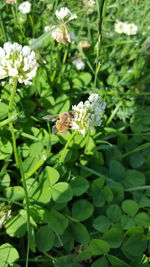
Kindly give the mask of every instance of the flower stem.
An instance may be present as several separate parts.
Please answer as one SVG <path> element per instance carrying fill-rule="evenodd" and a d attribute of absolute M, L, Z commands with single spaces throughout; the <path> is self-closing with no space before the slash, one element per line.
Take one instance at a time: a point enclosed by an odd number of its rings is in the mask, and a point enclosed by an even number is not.
<path fill-rule="evenodd" d="M 11 6 L 11 9 L 13 17 L 15 27 L 17 28 L 17 20 L 15 11 L 13 6 Z"/>
<path fill-rule="evenodd" d="M 9 101 L 8 114 L 8 118 L 9 120 L 12 116 L 13 107 L 14 99 L 17 87 L 17 78 L 15 78 L 17 77 L 13 78 L 13 87 L 11 93 L 10 99 Z M 15 133 L 12 121 L 10 121 L 9 124 L 9 128 L 11 132 L 12 139 L 13 145 L 14 155 L 15 157 L 16 167 L 19 168 L 19 161 L 18 154 L 17 150 L 16 141 Z"/>
<path fill-rule="evenodd" d="M 8 120 L 8 118 L 0 122 L 0 128 L 4 126 L 5 125 L 9 124 L 9 122 L 11 122 L 15 120 L 16 120 L 16 119 L 18 115 L 19 114 L 16 114 L 12 115 Z"/>
<path fill-rule="evenodd" d="M 31 15 L 29 13 L 30 26 L 31 24 L 32 32 L 32 37 L 34 37 L 34 23 Z"/>
<path fill-rule="evenodd" d="M 2 39 L 4 43 L 5 41 L 6 43 L 7 39 L 4 26 L 3 21 L 2 15 L 2 11 L 0 9 L 0 23 L 2 35 Z"/>
<path fill-rule="evenodd" d="M 67 148 L 69 147 L 70 143 L 74 137 L 77 133 L 77 131 L 73 131 L 73 132 L 70 137 L 66 143 L 64 148 L 59 159 L 58 164 L 61 164 L 63 162 L 67 152 Z"/>

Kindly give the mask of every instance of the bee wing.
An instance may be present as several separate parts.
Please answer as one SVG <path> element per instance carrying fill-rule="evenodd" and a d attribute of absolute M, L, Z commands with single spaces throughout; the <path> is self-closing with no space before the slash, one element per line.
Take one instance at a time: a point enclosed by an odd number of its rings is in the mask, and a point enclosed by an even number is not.
<path fill-rule="evenodd" d="M 51 121 L 56 121 L 58 119 L 59 115 L 47 115 L 41 118 L 43 118 L 43 119 Z"/>
<path fill-rule="evenodd" d="M 52 134 L 56 134 L 58 131 L 55 125 L 52 127 Z"/>

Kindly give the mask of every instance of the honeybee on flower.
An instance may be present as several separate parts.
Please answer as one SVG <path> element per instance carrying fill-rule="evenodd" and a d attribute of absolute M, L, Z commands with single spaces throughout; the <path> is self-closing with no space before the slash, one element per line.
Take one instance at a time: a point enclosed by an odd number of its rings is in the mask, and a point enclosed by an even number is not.
<path fill-rule="evenodd" d="M 66 133 L 69 128 L 71 128 L 71 123 L 74 116 L 73 112 L 62 112 L 64 113 L 53 115 L 48 115 L 43 117 L 43 119 L 51 121 L 57 120 L 55 124 L 52 128 L 52 133 L 54 134 L 58 132 L 63 134 L 67 134 Z"/>
<path fill-rule="evenodd" d="M 93 94 L 89 96 L 89 98 L 85 102 L 81 102 L 77 105 L 72 106 L 72 111 L 68 112 L 65 112 L 61 114 L 55 115 L 48 115 L 42 118 L 50 121 L 58 119 L 52 129 L 52 133 L 54 134 L 58 132 L 64 134 L 66 133 L 68 129 L 76 130 L 80 133 L 84 135 L 85 135 L 88 130 L 92 132 L 94 131 L 96 126 L 100 126 L 102 122 L 102 118 L 106 105 L 105 101 L 102 98 L 102 97 L 97 94 Z"/>

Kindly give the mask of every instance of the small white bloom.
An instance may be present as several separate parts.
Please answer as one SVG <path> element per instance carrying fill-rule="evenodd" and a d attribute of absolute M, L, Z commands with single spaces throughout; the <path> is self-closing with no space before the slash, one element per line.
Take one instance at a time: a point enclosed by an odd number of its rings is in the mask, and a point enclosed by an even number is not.
<path fill-rule="evenodd" d="M 73 43 L 74 41 L 74 35 L 72 33 L 68 32 L 67 26 L 65 24 L 61 24 L 57 26 L 55 27 L 56 26 L 51 26 L 55 29 L 51 32 L 51 37 L 58 42 L 64 43 L 65 44 L 69 42 L 69 43 Z"/>
<path fill-rule="evenodd" d="M 21 3 L 18 8 L 19 10 L 22 14 L 26 14 L 30 13 L 31 9 L 31 3 L 27 1 L 26 1 L 22 3 Z"/>
<path fill-rule="evenodd" d="M 122 22 L 118 20 L 117 20 L 115 24 L 114 23 L 115 32 L 119 33 L 123 33 L 129 35 L 135 35 L 137 33 L 138 29 L 138 28 L 135 24 L 131 23 L 133 24 L 130 24 L 126 22 Z"/>
<path fill-rule="evenodd" d="M 46 6 L 47 10 L 51 11 L 53 8 L 53 4 L 47 4 Z"/>
<path fill-rule="evenodd" d="M 83 103 L 82 101 L 77 105 L 72 106 L 72 110 L 74 114 L 74 118 L 72 119 L 71 128 L 78 131 L 79 132 L 84 135 L 85 135 L 86 131 L 89 130 L 92 132 L 94 131 L 94 127 L 102 125 L 101 124 L 102 120 L 102 116 L 106 106 L 106 104 L 102 98 L 97 94 L 91 94 L 93 95 L 89 96 L 88 100 Z"/>
<path fill-rule="evenodd" d="M 90 14 L 95 10 L 93 9 L 95 5 L 95 1 L 93 0 L 83 0 L 84 8 L 88 9 L 86 11 L 87 14 Z"/>
<path fill-rule="evenodd" d="M 117 20 L 115 24 L 114 23 L 115 32 L 120 33 L 124 33 L 125 23 L 121 22 L 122 21 Z"/>
<path fill-rule="evenodd" d="M 95 1 L 93 0 L 83 0 L 83 2 L 86 6 L 91 7 L 93 7 L 95 5 Z"/>
<path fill-rule="evenodd" d="M 27 84 L 31 84 L 32 77 L 33 78 L 36 74 L 36 72 L 38 65 L 36 61 L 35 53 L 27 46 L 22 47 L 22 46 L 16 43 L 12 43 L 8 42 L 4 44 L 3 48 L 0 48 L 0 79 L 2 79 L 6 77 L 17 77 L 19 82 L 22 83 Z"/>
<path fill-rule="evenodd" d="M 56 25 L 50 26 L 52 25 L 45 26 L 44 30 L 47 32 L 51 31 L 51 33 L 50 33 L 52 38 L 58 42 L 64 43 L 65 44 L 69 42 L 70 43 L 74 43 L 75 41 L 75 34 L 72 32 L 68 32 L 67 26 L 65 24 L 61 24 L 57 26 Z"/>
<path fill-rule="evenodd" d="M 74 59 L 72 62 L 74 66 L 75 66 L 77 70 L 83 70 L 85 67 L 85 62 L 80 58 L 76 58 L 78 59 Z"/>
<path fill-rule="evenodd" d="M 79 48 L 85 50 L 89 49 L 91 45 L 90 44 L 87 40 L 81 40 L 78 45 Z"/>
<path fill-rule="evenodd" d="M 59 20 L 61 20 L 60 24 L 56 25 L 49 25 L 45 26 L 44 30 L 47 32 L 49 32 L 50 30 L 51 37 L 58 42 L 64 43 L 65 44 L 69 42 L 70 43 L 74 43 L 75 39 L 75 36 L 73 32 L 69 32 L 67 26 L 67 24 L 69 21 L 74 19 L 77 18 L 76 14 L 73 14 L 67 7 L 63 7 L 59 9 L 61 10 L 56 10 L 55 14 Z"/>
<path fill-rule="evenodd" d="M 138 27 L 134 24 L 126 24 L 124 28 L 124 33 L 128 35 L 135 35 L 137 33 L 138 29 Z"/>
<path fill-rule="evenodd" d="M 77 18 L 76 14 L 71 12 L 67 7 L 64 7 L 60 8 L 60 10 L 56 10 L 56 13 L 55 14 L 58 19 L 61 20 L 67 19 L 69 21 Z"/>

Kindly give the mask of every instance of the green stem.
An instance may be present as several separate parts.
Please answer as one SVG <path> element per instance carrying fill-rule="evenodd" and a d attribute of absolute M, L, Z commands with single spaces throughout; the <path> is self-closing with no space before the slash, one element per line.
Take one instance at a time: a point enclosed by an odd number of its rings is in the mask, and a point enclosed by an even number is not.
<path fill-rule="evenodd" d="M 62 63 L 65 64 L 68 53 L 68 45 L 67 48 L 65 50 L 63 58 Z"/>
<path fill-rule="evenodd" d="M 92 174 L 96 175 L 98 177 L 102 178 L 107 182 L 114 183 L 112 184 L 117 184 L 119 183 L 115 181 L 107 176 L 106 176 L 103 174 L 90 168 L 80 164 L 76 163 L 76 166 L 78 166 L 83 169 L 87 171 Z"/>
<path fill-rule="evenodd" d="M 21 175 L 22 180 L 25 193 L 26 206 L 27 218 L 27 244 L 26 259 L 26 263 L 25 267 L 28 267 L 29 257 L 30 243 L 31 235 L 30 218 L 30 203 L 28 195 L 27 187 L 26 183 L 26 179 L 23 168 L 22 160 L 20 154 L 20 152 L 18 156 L 19 162 L 19 167 Z"/>
<path fill-rule="evenodd" d="M 149 190 L 150 189 L 150 185 L 146 185 L 144 186 L 134 187 L 125 189 L 125 191 L 129 192 L 132 191 L 146 190 Z"/>
<path fill-rule="evenodd" d="M 56 261 L 56 258 L 55 258 L 51 255 L 46 252 L 44 252 L 42 253 L 54 262 Z"/>
<path fill-rule="evenodd" d="M 11 6 L 11 9 L 13 17 L 15 27 L 17 28 L 17 20 L 15 11 L 13 6 Z"/>
<path fill-rule="evenodd" d="M 31 24 L 32 32 L 32 37 L 34 37 L 34 23 L 31 15 L 29 13 L 30 26 Z"/>
<path fill-rule="evenodd" d="M 102 30 L 103 14 L 105 0 L 100 0 L 100 3 L 99 0 L 96 0 L 97 9 L 98 13 L 98 38 L 97 43 L 96 60 L 95 74 L 94 83 L 94 88 L 98 87 L 97 86 L 97 80 L 101 65 L 99 61 L 100 51 L 100 47 L 102 39 Z"/>
<path fill-rule="evenodd" d="M 56 28 L 52 29 L 47 32 L 46 32 L 39 37 L 39 38 L 32 42 L 32 44 L 30 44 L 30 48 L 33 50 L 35 50 L 39 48 L 43 45 L 43 41 L 45 41 L 48 37 L 49 39 L 51 32 Z"/>
<path fill-rule="evenodd" d="M 66 143 L 64 148 L 59 159 L 58 164 L 61 164 L 63 162 L 67 152 L 67 148 L 69 147 L 70 143 L 74 137 L 77 133 L 77 131 L 73 131 L 73 132 L 70 137 Z"/>
<path fill-rule="evenodd" d="M 27 39 L 22 29 L 20 24 L 18 23 L 17 18 L 16 11 L 12 5 L 11 9 L 13 17 L 14 24 L 16 29 L 19 29 L 22 35 L 22 36 L 25 40 L 26 42 L 27 40 Z"/>
<path fill-rule="evenodd" d="M 8 124 L 10 124 L 8 123 L 13 121 L 16 120 L 16 119 L 18 115 L 19 114 L 15 114 L 11 116 L 11 117 L 0 122 L 0 128 Z"/>
<path fill-rule="evenodd" d="M 1 30 L 3 37 L 3 42 L 6 42 L 7 40 L 7 39 L 4 27 L 2 15 L 2 13 L 0 10 L 0 20 Z"/>
<path fill-rule="evenodd" d="M 17 78 L 15 78 L 17 77 L 13 78 L 13 87 L 11 93 L 9 104 L 8 111 L 8 121 L 12 116 L 13 107 L 14 99 L 17 87 Z M 15 157 L 16 167 L 19 168 L 19 162 L 17 150 L 16 141 L 15 133 L 13 125 L 13 124 L 10 120 L 9 125 L 9 126 L 11 133 L 13 145 L 14 155 Z"/>
<path fill-rule="evenodd" d="M 4 173 L 5 174 L 10 161 L 10 157 L 12 156 L 10 156 L 7 158 L 6 159 L 2 168 L 1 167 L 0 177 L 0 181 L 2 176 L 3 177 Z"/>

